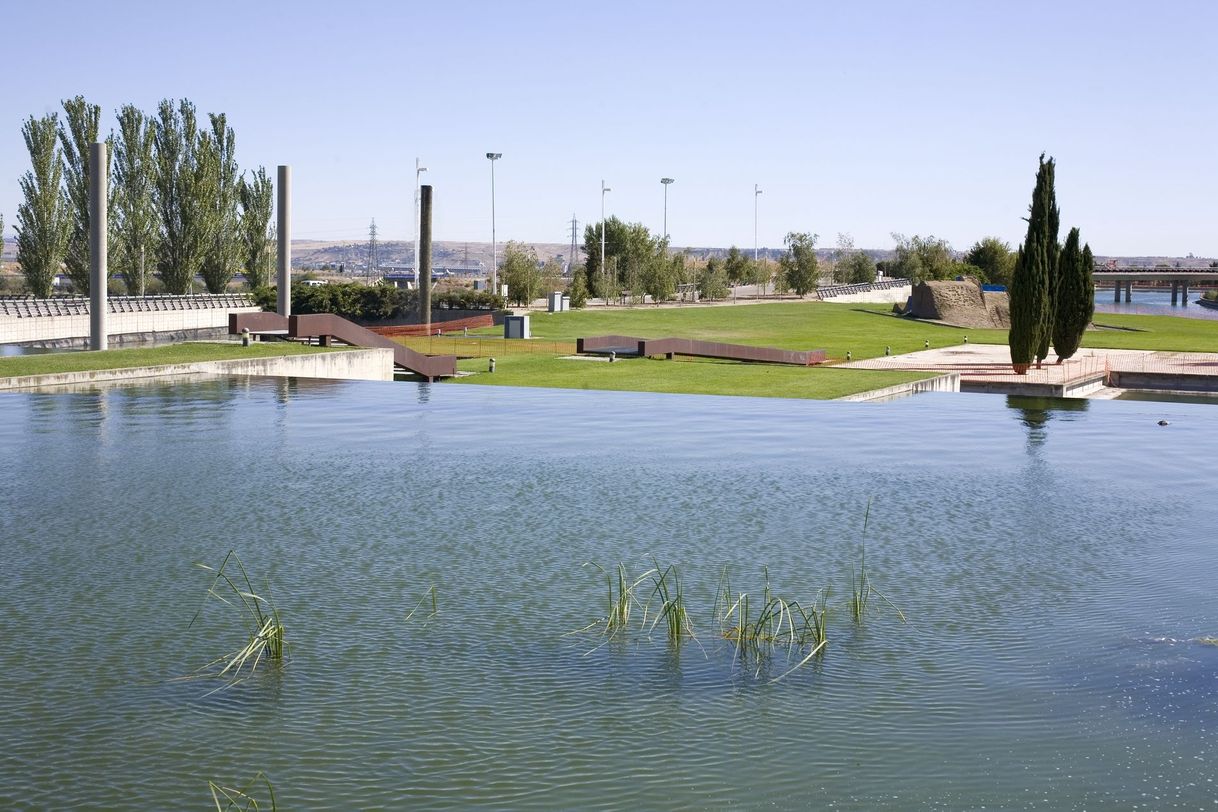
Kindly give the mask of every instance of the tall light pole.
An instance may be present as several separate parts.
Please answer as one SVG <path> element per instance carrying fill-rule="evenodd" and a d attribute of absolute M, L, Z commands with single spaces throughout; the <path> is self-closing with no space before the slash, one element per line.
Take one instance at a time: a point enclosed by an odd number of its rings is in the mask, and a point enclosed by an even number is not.
<path fill-rule="evenodd" d="M 605 304 L 608 305 L 607 277 L 606 258 L 606 234 L 605 211 L 605 196 L 612 188 L 605 186 L 605 182 L 602 178 L 601 189 L 602 196 L 601 207 L 601 252 L 600 261 L 603 284 L 602 285 L 602 293 L 605 299 Z"/>
<path fill-rule="evenodd" d="M 664 221 L 663 236 L 666 240 L 668 237 L 667 220 L 667 194 L 668 186 L 674 182 L 674 178 L 665 177 L 660 179 L 661 184 L 663 185 L 664 193 Z"/>
<path fill-rule="evenodd" d="M 758 215 L 758 199 L 762 191 L 757 183 L 755 184 L 754 197 L 754 248 L 753 257 L 755 264 L 758 259 L 758 246 L 757 231 Z"/>
<path fill-rule="evenodd" d="M 498 296 L 499 289 L 497 277 L 497 247 L 495 231 L 495 193 L 494 170 L 495 161 L 502 157 L 502 153 L 495 153 L 489 152 L 485 154 L 491 163 L 492 218 L 492 253 L 491 284 L 492 292 Z"/>
<path fill-rule="evenodd" d="M 421 173 L 427 171 L 427 168 L 420 165 L 420 159 L 416 157 L 416 184 L 414 192 L 414 218 L 412 224 L 414 228 L 414 252 L 412 267 L 416 277 L 416 285 L 418 285 L 419 251 L 419 239 L 420 217 L 419 205 L 420 185 L 420 179 Z"/>

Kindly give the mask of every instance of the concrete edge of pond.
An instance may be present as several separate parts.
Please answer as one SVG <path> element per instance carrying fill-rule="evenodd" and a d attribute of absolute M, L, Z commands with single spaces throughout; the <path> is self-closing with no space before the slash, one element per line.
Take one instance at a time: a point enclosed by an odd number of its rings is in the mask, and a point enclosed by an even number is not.
<path fill-rule="evenodd" d="M 840 401 L 857 402 L 883 402 L 924 392 L 961 392 L 961 374 L 954 372 L 950 372 L 925 379 L 845 396 L 835 399 Z"/>
<path fill-rule="evenodd" d="M 191 375 L 244 375 L 385 381 L 393 381 L 393 351 L 385 348 L 352 349 L 341 352 L 209 361 L 129 368 L 95 370 L 0 378 L 0 390 L 15 391 L 106 382 L 119 382 L 149 378 Z"/>

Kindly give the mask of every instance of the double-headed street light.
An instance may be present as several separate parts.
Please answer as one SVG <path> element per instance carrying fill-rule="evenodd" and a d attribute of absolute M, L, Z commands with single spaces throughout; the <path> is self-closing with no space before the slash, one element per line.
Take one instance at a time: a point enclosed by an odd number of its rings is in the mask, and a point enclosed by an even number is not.
<path fill-rule="evenodd" d="M 664 221 L 663 235 L 666 241 L 668 237 L 667 220 L 667 194 L 668 186 L 674 182 L 673 178 L 664 177 L 660 179 L 660 181 L 664 189 Z"/>
<path fill-rule="evenodd" d="M 487 152 L 486 157 L 491 163 L 492 218 L 492 255 L 491 282 L 492 292 L 497 295 L 499 290 L 497 278 L 497 247 L 495 229 L 495 193 L 494 170 L 494 162 L 502 157 L 502 153 L 497 153 Z"/>

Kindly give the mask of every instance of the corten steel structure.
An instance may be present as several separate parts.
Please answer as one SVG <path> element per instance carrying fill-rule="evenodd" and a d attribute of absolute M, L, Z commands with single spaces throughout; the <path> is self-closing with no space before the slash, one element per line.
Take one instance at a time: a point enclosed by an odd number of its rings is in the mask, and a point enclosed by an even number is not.
<path fill-rule="evenodd" d="M 291 298 L 290 193 L 291 173 L 289 165 L 279 165 L 277 169 L 277 284 L 278 288 L 277 311 L 281 316 L 287 317 L 291 315 Z"/>
<path fill-rule="evenodd" d="M 352 346 L 386 348 L 394 351 L 394 365 L 432 380 L 456 375 L 456 355 L 430 356 L 411 349 L 336 315 L 330 314 L 312 314 L 283 317 L 276 313 L 258 313 L 232 313 L 229 317 L 229 333 L 240 334 L 243 329 L 249 329 L 251 333 L 272 333 L 296 339 L 318 339 L 321 346 L 329 346 L 335 341 Z"/>
<path fill-rule="evenodd" d="M 90 144 L 89 203 L 90 230 L 89 235 L 90 267 L 90 350 L 104 350 L 108 349 L 107 316 L 109 309 L 107 299 L 108 268 L 107 263 L 108 241 L 107 237 L 108 225 L 107 211 L 108 195 L 107 181 L 108 177 L 107 145 L 103 142 Z"/>
<path fill-rule="evenodd" d="M 577 338 L 577 353 L 606 353 L 612 351 L 619 355 L 637 355 L 642 357 L 663 355 L 670 359 L 677 355 L 743 361 L 787 364 L 809 366 L 823 363 L 826 359 L 826 351 L 822 349 L 801 351 L 675 338 L 649 339 L 617 335 Z"/>

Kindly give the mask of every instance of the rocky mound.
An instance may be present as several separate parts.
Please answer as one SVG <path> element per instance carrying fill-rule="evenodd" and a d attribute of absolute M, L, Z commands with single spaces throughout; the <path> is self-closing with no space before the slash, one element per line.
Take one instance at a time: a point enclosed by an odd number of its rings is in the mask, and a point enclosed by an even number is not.
<path fill-rule="evenodd" d="M 920 283 L 914 288 L 905 314 L 921 319 L 940 321 L 954 326 L 977 328 L 1004 328 L 1009 326 L 1009 300 L 1006 292 L 985 292 L 975 280 L 961 281 L 929 281 Z"/>

